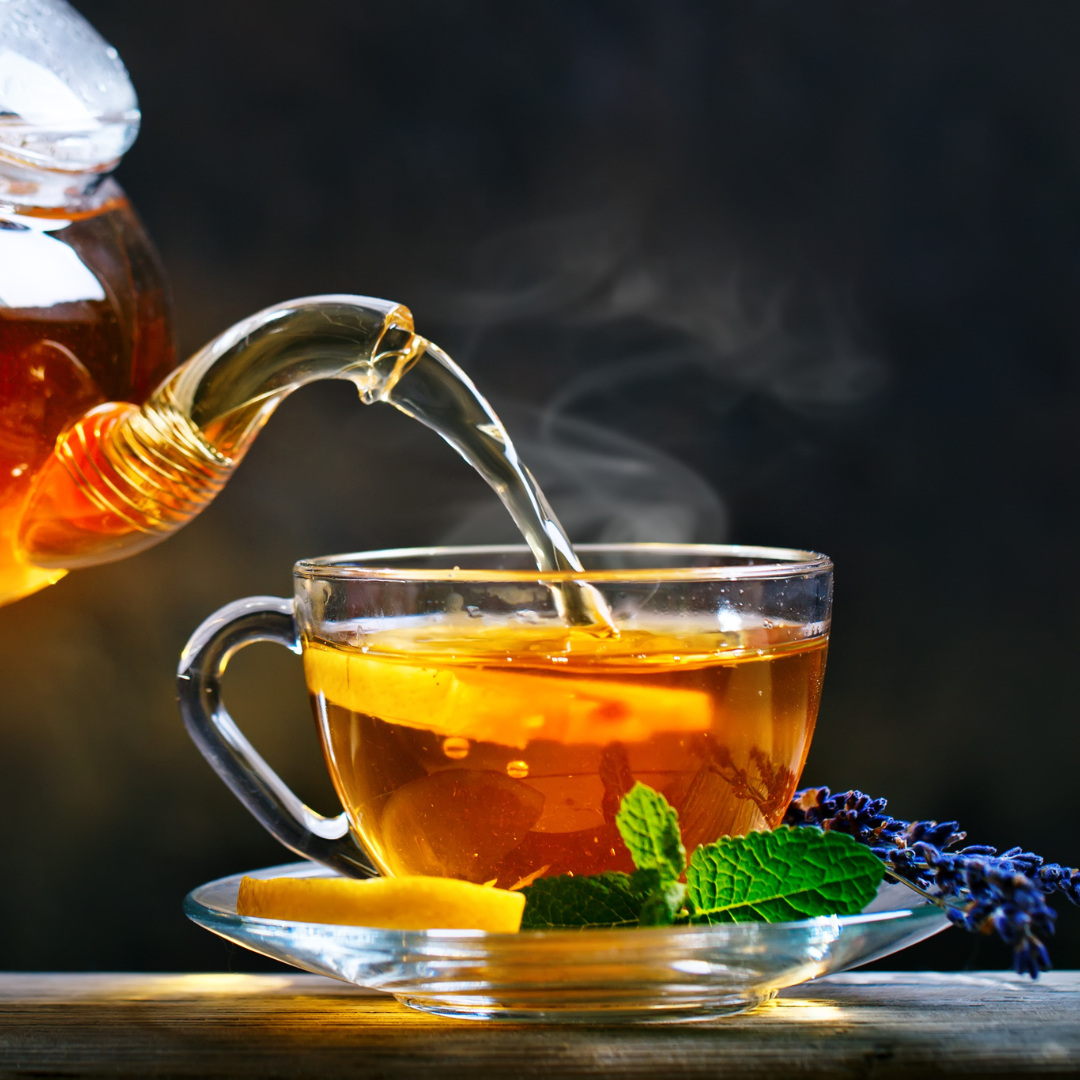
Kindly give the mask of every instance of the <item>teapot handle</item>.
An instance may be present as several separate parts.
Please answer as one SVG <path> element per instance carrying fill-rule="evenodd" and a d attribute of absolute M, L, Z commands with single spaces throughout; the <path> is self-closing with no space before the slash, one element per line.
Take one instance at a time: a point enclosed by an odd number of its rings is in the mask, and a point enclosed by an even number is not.
<path fill-rule="evenodd" d="M 377 873 L 350 830 L 346 813 L 326 818 L 304 804 L 257 752 L 232 719 L 222 701 L 220 680 L 233 653 L 255 642 L 273 641 L 298 654 L 302 651 L 293 616 L 293 600 L 262 596 L 245 598 L 224 606 L 201 624 L 183 650 L 177 674 L 179 704 L 187 730 L 205 758 L 242 803 L 273 836 L 292 851 L 352 877 L 368 877 Z"/>

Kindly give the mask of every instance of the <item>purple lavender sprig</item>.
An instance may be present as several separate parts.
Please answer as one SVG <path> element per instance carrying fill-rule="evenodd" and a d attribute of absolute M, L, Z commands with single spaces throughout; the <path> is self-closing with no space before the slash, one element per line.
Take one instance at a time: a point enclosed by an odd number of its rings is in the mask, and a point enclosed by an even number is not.
<path fill-rule="evenodd" d="M 1045 898 L 1058 891 L 1080 906 L 1080 870 L 1045 862 L 1041 857 L 1016 847 L 1000 853 L 993 846 L 973 845 L 951 852 L 966 836 L 956 822 L 904 821 L 885 814 L 886 799 L 874 799 L 856 790 L 834 795 L 826 788 L 807 788 L 794 794 L 783 823 L 794 826 L 808 825 L 845 833 L 866 845 L 887 864 L 889 874 L 914 886 L 943 905 L 951 922 L 973 933 L 997 933 L 1013 950 L 1015 970 L 1036 977 L 1051 966 L 1044 940 L 1054 933 L 1056 914 Z"/>

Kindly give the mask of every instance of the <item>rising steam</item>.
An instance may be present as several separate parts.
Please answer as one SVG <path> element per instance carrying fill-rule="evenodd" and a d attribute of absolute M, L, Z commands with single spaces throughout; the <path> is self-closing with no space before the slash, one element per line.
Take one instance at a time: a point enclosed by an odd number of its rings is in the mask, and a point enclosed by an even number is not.
<path fill-rule="evenodd" d="M 501 343 L 510 329 L 543 337 L 555 329 L 583 360 L 573 364 L 561 387 L 540 411 L 506 420 L 523 456 L 545 490 L 574 540 L 714 540 L 722 538 L 727 518 L 721 501 L 704 480 L 668 455 L 571 415 L 592 401 L 628 387 L 645 396 L 652 386 L 666 388 L 667 401 L 677 400 L 672 381 L 691 372 L 707 378 L 731 404 L 755 394 L 797 413 L 843 412 L 871 397 L 884 383 L 885 365 L 854 340 L 851 308 L 837 288 L 804 279 L 778 282 L 778 276 L 734 256 L 729 245 L 696 235 L 692 228 L 648 229 L 636 213 L 624 207 L 547 219 L 505 232 L 484 244 L 478 252 L 476 287 L 456 292 L 439 315 L 471 327 L 475 344 L 497 334 Z M 451 535 L 455 541 L 502 534 L 497 508 L 474 507 Z"/>
<path fill-rule="evenodd" d="M 519 453 L 550 500 L 569 536 L 576 542 L 657 542 L 722 541 L 726 535 L 727 524 L 725 508 L 713 489 L 695 472 L 669 455 L 626 436 L 582 420 L 546 414 L 519 406 L 499 407 L 498 411 L 513 438 Z M 510 518 L 498 503 L 487 498 L 466 504 L 458 521 L 444 539 L 445 543 L 476 543 L 509 542 L 520 539 Z"/>

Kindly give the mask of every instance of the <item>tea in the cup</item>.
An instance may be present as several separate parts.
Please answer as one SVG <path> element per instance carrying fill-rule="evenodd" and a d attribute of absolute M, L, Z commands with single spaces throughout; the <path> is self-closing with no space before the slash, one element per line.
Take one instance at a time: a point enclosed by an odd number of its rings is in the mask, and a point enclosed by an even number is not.
<path fill-rule="evenodd" d="M 678 811 L 686 850 L 724 836 L 778 825 L 805 761 L 820 699 L 827 637 L 797 638 L 784 625 L 726 632 L 700 624 L 692 630 L 656 624 L 623 629 L 617 639 L 576 628 L 529 625 L 513 619 L 489 627 L 465 613 L 394 621 L 384 630 L 367 628 L 356 645 L 310 636 L 303 641 L 307 680 L 331 774 L 355 831 L 383 873 L 443 875 L 510 889 L 545 875 L 634 869 L 614 821 L 621 797 L 639 780 L 662 792 Z"/>

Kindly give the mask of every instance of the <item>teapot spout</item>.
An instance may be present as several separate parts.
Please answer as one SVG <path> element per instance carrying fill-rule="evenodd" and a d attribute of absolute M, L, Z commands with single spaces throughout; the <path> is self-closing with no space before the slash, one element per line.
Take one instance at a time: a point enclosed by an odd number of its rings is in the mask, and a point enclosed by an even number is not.
<path fill-rule="evenodd" d="M 264 310 L 227 330 L 174 371 L 142 406 L 109 401 L 89 411 L 59 437 L 51 457 L 39 473 L 18 527 L 18 545 L 23 560 L 46 571 L 60 571 L 118 560 L 160 542 L 194 518 L 219 493 L 272 413 L 290 393 L 309 382 L 330 378 L 352 381 L 366 403 L 382 399 L 429 344 L 414 333 L 412 314 L 402 305 L 367 297 L 336 295 L 289 301 Z"/>

